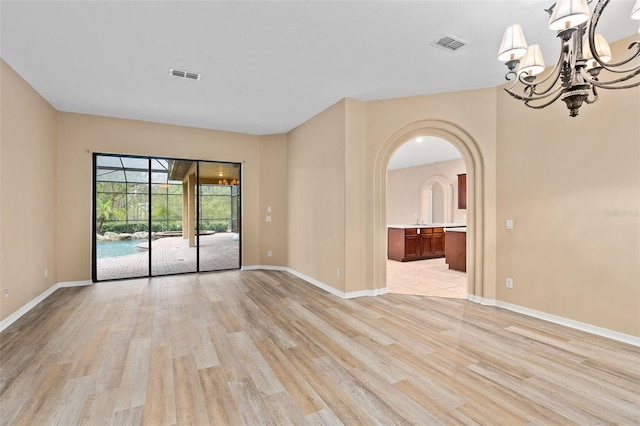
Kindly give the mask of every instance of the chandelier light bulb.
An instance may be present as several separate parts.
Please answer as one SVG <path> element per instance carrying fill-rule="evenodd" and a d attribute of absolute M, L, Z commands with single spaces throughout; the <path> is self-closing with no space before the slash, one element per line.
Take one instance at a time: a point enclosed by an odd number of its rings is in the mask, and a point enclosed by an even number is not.
<path fill-rule="evenodd" d="M 556 31 L 561 31 L 576 27 L 588 21 L 590 16 L 589 8 L 586 0 L 559 0 L 554 7 L 549 23 L 549 29 Z"/>

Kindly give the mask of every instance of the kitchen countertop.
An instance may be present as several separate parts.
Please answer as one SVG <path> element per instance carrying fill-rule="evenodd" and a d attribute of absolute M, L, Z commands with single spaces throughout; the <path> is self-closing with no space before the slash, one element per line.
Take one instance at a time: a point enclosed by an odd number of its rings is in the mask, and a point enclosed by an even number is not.
<path fill-rule="evenodd" d="M 442 228 L 451 229 L 464 227 L 466 231 L 466 223 L 434 223 L 430 224 L 408 224 L 392 225 L 388 225 L 388 228 L 402 229 L 437 228 Z"/>
<path fill-rule="evenodd" d="M 465 227 L 453 228 L 445 228 L 445 232 L 462 232 L 466 233 L 467 230 L 465 225 Z"/>

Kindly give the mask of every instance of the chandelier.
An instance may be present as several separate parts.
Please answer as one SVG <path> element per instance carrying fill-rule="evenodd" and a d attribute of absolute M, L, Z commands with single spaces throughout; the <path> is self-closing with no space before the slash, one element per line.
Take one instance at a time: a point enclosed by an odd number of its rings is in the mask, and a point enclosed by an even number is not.
<path fill-rule="evenodd" d="M 518 24 L 510 26 L 505 31 L 497 58 L 508 67 L 506 79 L 514 83 L 505 89 L 511 96 L 524 102 L 526 106 L 536 109 L 544 108 L 559 99 L 565 102 L 571 117 L 575 117 L 583 103 L 592 104 L 598 99 L 597 89 L 625 89 L 640 86 L 640 63 L 633 65 L 632 61 L 640 56 L 640 41 L 634 41 L 628 47 L 631 52 L 631 56 L 619 62 L 611 63 L 612 58 L 610 48 L 603 36 L 595 32 L 598 22 L 610 0 L 598 0 L 592 14 L 588 5 L 595 0 L 559 0 L 546 11 L 550 14 L 549 28 L 556 32 L 561 42 L 561 51 L 557 62 L 551 72 L 543 76 L 538 76 L 546 69 L 541 50 L 538 44 L 527 45 L 522 29 Z M 640 20 L 640 0 L 637 0 L 631 11 L 631 18 Z M 609 71 L 613 77 L 606 81 L 599 80 L 601 70 Z M 517 94 L 516 89 L 522 90 Z"/>

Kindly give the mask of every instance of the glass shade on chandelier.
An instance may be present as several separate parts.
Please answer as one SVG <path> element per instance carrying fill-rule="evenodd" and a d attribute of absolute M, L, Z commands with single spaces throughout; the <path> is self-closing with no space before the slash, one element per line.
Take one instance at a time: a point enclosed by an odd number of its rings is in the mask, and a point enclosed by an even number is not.
<path fill-rule="evenodd" d="M 640 20 L 640 0 L 637 0 L 633 8 L 632 9 L 631 18 L 636 20 Z"/>
<path fill-rule="evenodd" d="M 589 8 L 586 0 L 565 0 L 563 1 L 558 1 L 553 9 L 549 22 L 549 29 L 556 31 L 563 31 L 577 26 L 588 21 L 590 12 L 589 13 Z"/>
<path fill-rule="evenodd" d="M 594 38 L 595 44 L 595 49 L 601 61 L 605 63 L 609 63 L 612 59 L 612 55 L 610 47 L 606 40 L 602 34 L 597 33 Z M 587 60 L 587 69 L 591 69 L 597 66 L 597 64 L 593 57 L 589 43 L 588 38 L 585 38 L 583 44 L 582 50 L 584 58 Z"/>
<path fill-rule="evenodd" d="M 629 48 L 631 56 L 621 61 L 613 63 L 611 50 L 604 36 L 596 32 L 598 22 L 610 0 L 559 0 L 547 10 L 550 16 L 548 26 L 550 30 L 556 31 L 561 43 L 560 55 L 554 67 L 542 76 L 545 66 L 541 49 L 538 44 L 527 45 L 522 28 L 517 24 L 511 25 L 505 32 L 498 53 L 498 59 L 506 64 L 508 71 L 505 78 L 513 81 L 513 85 L 505 89 L 511 96 L 524 102 L 526 106 L 536 109 L 544 108 L 559 99 L 565 102 L 570 112 L 570 116 L 575 117 L 582 105 L 596 102 L 598 98 L 597 89 L 625 89 L 640 86 L 640 61 L 633 61 L 640 57 L 640 40 L 632 42 Z M 640 19 L 640 0 L 636 0 L 635 4 L 631 10 L 631 19 Z M 601 70 L 606 70 L 609 80 L 600 80 Z M 589 8 L 590 3 L 597 3 L 592 13 Z"/>
<path fill-rule="evenodd" d="M 525 73 L 529 76 L 534 76 L 539 74 L 543 72 L 545 68 L 544 60 L 542 54 L 542 52 L 539 45 L 533 44 L 529 46 L 526 54 L 520 62 L 518 70 L 519 73 Z"/>
<path fill-rule="evenodd" d="M 512 60 L 519 59 L 527 53 L 527 45 L 522 28 L 519 24 L 514 24 L 507 28 L 504 34 L 498 55 L 498 59 L 503 62 L 506 62 Z"/>

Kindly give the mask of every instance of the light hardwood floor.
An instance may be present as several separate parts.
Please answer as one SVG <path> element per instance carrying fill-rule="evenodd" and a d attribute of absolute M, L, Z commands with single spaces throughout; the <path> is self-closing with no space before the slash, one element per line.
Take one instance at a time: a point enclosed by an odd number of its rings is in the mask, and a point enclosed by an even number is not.
<path fill-rule="evenodd" d="M 220 425 L 295 424 L 429 424 L 640 424 L 640 349 L 496 308 L 480 306 L 463 300 L 404 295 L 390 295 L 343 300 L 322 291 L 286 273 L 271 271 L 228 272 L 103 283 L 88 287 L 61 289 L 1 333 L 0 417 L 2 424 L 48 425 L 211 424 Z"/>

